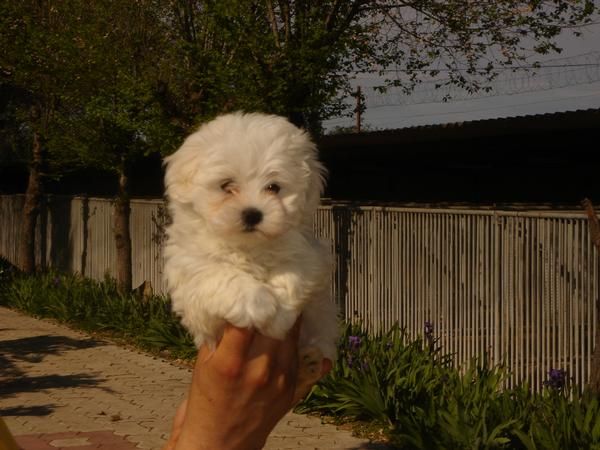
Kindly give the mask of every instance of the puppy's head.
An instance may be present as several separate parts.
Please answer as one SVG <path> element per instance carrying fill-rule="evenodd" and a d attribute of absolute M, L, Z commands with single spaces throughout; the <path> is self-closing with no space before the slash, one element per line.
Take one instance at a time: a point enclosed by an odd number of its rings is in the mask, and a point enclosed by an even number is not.
<path fill-rule="evenodd" d="M 256 113 L 246 114 L 240 112 L 221 116 L 203 126 L 188 138 L 177 151 L 166 159 L 166 191 L 172 208 L 187 208 L 204 221 L 213 233 L 232 241 L 255 242 L 282 235 L 291 228 L 308 224 L 318 204 L 324 185 L 325 169 L 317 159 L 317 149 L 305 132 L 281 117 Z"/>

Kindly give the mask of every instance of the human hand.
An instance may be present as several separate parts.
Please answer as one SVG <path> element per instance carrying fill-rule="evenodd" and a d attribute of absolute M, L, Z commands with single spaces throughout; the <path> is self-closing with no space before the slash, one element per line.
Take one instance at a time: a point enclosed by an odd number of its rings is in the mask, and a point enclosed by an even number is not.
<path fill-rule="evenodd" d="M 177 412 L 170 440 L 162 450 L 199 450 L 206 449 L 217 450 L 258 449 L 262 448 L 269 434 L 278 422 L 299 399 L 294 397 L 298 364 L 297 346 L 299 330 L 298 321 L 284 340 L 277 340 L 263 336 L 254 331 L 227 326 L 222 339 L 215 350 L 211 351 L 204 347 L 200 349 L 194 371 L 188 399 L 183 402 Z M 331 362 L 324 359 L 323 372 L 330 370 Z"/>

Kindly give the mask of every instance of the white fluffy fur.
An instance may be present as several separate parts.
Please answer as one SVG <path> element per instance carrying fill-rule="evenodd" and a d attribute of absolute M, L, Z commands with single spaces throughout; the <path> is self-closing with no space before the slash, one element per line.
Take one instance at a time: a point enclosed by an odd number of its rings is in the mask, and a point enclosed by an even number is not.
<path fill-rule="evenodd" d="M 206 124 L 186 139 L 182 146 L 166 160 L 166 189 L 172 221 L 167 230 L 165 274 L 174 309 L 199 346 L 205 343 L 214 346 L 221 336 L 226 321 L 238 327 L 256 327 L 262 334 L 282 339 L 302 312 L 301 345 L 315 347 L 333 361 L 338 327 L 335 304 L 329 299 L 331 264 L 328 249 L 312 236 L 312 217 L 318 205 L 323 186 L 325 170 L 318 161 L 316 147 L 305 132 L 281 117 L 255 113 L 234 113 L 221 116 Z M 242 211 L 252 207 L 263 213 L 262 221 L 250 232 L 242 219 Z M 274 183 L 280 187 L 279 193 L 267 188 Z"/>

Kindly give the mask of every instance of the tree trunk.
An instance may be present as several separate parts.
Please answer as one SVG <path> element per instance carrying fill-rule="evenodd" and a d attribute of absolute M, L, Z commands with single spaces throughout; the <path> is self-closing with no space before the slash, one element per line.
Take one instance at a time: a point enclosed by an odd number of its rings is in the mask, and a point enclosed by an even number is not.
<path fill-rule="evenodd" d="M 32 160 L 30 166 L 28 183 L 25 195 L 25 200 L 23 212 L 22 234 L 19 244 L 19 268 L 26 273 L 33 273 L 35 269 L 35 236 L 37 220 L 40 211 L 43 188 L 42 178 L 43 156 L 43 150 L 39 135 L 36 131 L 33 135 L 32 154 Z"/>
<path fill-rule="evenodd" d="M 116 249 L 116 277 L 118 290 L 122 294 L 130 293 L 132 288 L 132 266 L 131 245 L 130 222 L 130 204 L 128 178 L 124 161 L 122 161 L 119 174 L 119 190 L 114 211 L 114 230 Z"/>
<path fill-rule="evenodd" d="M 591 364 L 590 377 L 588 388 L 597 395 L 600 395 L 600 326 L 596 326 L 595 341 Z M 592 204 L 587 198 L 582 203 L 586 211 L 588 217 L 591 240 L 600 253 L 600 223 L 597 217 Z M 600 319 L 600 298 L 596 298 L 596 317 Z"/>

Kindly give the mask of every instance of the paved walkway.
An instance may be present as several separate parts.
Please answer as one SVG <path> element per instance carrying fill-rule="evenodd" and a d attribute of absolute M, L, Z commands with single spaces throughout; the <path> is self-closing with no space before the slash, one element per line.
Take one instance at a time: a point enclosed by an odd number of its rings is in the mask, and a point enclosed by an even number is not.
<path fill-rule="evenodd" d="M 190 371 L 158 358 L 120 347 L 45 320 L 37 320 L 4 308 L 0 308 L 0 413 L 24 450 L 82 450 L 103 449 L 107 450 L 160 449 L 166 439 L 174 412 L 185 394 L 190 378 Z M 349 433 L 321 423 L 319 419 L 290 413 L 281 421 L 272 434 L 265 448 L 270 450 L 281 449 L 375 449 L 380 447 L 352 437 Z"/>

